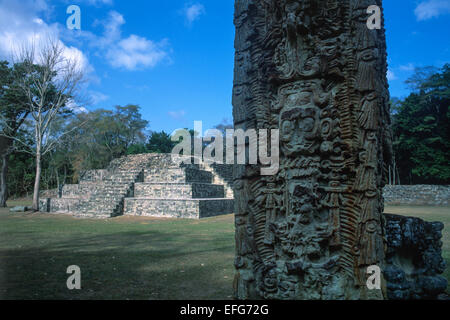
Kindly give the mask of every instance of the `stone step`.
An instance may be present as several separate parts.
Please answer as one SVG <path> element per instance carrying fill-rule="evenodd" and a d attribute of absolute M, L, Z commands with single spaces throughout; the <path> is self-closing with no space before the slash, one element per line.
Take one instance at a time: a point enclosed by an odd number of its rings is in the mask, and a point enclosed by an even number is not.
<path fill-rule="evenodd" d="M 202 183 L 211 184 L 213 180 L 213 174 L 208 171 L 190 168 L 182 169 L 184 168 L 169 168 L 167 169 L 154 168 L 150 169 L 146 169 L 144 173 L 144 182 L 149 183 L 165 183 L 169 182 L 174 183 Z"/>
<path fill-rule="evenodd" d="M 234 212 L 234 199 L 156 199 L 134 198 L 125 198 L 124 207 L 124 215 L 129 216 L 140 216 L 157 217 L 176 218 L 197 219 L 211 217 L 226 214 L 230 214 Z"/>
<path fill-rule="evenodd" d="M 135 178 L 114 178 L 116 179 L 109 180 L 105 180 L 106 184 L 127 184 L 133 182 L 134 182 Z"/>
<path fill-rule="evenodd" d="M 113 193 L 118 194 L 122 193 L 129 189 L 131 186 L 130 184 L 129 186 L 120 188 L 105 188 L 97 191 L 99 192 L 96 193 L 101 194 L 103 192 Z"/>
<path fill-rule="evenodd" d="M 40 212 L 52 212 L 65 213 L 76 212 L 80 210 L 84 203 L 87 201 L 79 198 L 51 198 L 47 199 L 40 199 Z"/>
<path fill-rule="evenodd" d="M 102 217 L 110 217 L 114 215 L 114 211 L 119 203 L 119 201 L 116 203 L 108 202 L 103 204 L 101 203 L 93 203 L 82 199 L 68 198 L 52 198 L 50 199 L 42 199 L 40 202 L 40 211 L 44 212 L 57 213 L 65 213 L 74 215 L 78 216 L 93 217 L 98 217 L 102 214 Z"/>
<path fill-rule="evenodd" d="M 224 198 L 225 196 L 224 185 L 219 185 L 200 183 L 185 184 L 171 183 L 136 183 L 134 190 L 134 197 L 139 198 L 151 198 L 180 199 L 215 198 Z"/>

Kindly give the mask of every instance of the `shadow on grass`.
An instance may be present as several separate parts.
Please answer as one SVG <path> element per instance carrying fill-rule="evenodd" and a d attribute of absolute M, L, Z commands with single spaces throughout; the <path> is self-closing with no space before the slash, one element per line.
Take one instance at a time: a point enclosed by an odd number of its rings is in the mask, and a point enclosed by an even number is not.
<path fill-rule="evenodd" d="M 26 247 L 6 248 L 0 250 L 0 299 L 225 299 L 230 298 L 231 292 L 233 249 L 233 240 L 228 235 L 219 233 L 210 241 L 205 241 L 204 237 L 180 234 L 169 234 L 153 230 L 146 232 L 127 232 L 85 237 L 74 237 L 70 240 L 56 241 L 42 245 L 34 244 Z M 81 269 L 81 290 L 67 290 L 66 281 L 69 276 L 65 271 L 69 265 L 78 265 Z M 25 231 L 18 231 L 15 235 L 33 233 Z"/>

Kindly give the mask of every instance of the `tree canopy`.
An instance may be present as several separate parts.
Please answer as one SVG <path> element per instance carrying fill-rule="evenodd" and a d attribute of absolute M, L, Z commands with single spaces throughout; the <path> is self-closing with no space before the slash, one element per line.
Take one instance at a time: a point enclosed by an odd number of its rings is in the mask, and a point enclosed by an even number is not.
<path fill-rule="evenodd" d="M 450 152 L 450 64 L 446 65 L 434 73 L 431 68 L 419 69 L 407 83 L 411 85 L 413 91 L 408 97 L 401 101 L 394 101 L 393 116 L 394 149 L 402 184 L 450 184 L 450 168 L 449 164 Z"/>

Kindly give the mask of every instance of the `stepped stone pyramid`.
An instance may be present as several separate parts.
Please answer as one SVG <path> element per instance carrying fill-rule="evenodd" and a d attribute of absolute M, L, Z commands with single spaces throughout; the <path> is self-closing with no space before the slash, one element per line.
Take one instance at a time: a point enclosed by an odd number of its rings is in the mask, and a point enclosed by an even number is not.
<path fill-rule="evenodd" d="M 71 214 L 80 217 L 103 218 L 115 217 L 123 215 L 136 216 L 169 217 L 197 219 L 219 215 L 234 213 L 233 193 L 231 188 L 232 178 L 231 167 L 226 165 L 208 165 L 182 164 L 172 161 L 171 154 L 143 154 L 128 156 L 113 160 L 105 170 L 92 170 L 83 172 L 79 184 L 64 186 L 58 198 L 40 199 L 42 212 Z"/>

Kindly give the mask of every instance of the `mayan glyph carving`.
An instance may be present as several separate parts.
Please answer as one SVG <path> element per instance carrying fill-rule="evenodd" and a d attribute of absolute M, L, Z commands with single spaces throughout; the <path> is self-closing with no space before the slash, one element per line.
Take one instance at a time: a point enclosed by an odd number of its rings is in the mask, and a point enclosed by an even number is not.
<path fill-rule="evenodd" d="M 381 0 L 236 0 L 235 8 L 236 42 L 235 74 L 233 98 L 235 128 L 244 129 L 280 129 L 280 170 L 273 176 L 261 176 L 257 165 L 235 166 L 236 232 L 236 275 L 234 284 L 235 296 L 240 299 L 255 298 L 278 299 L 339 299 L 384 298 L 383 290 L 367 290 L 367 266 L 384 264 L 383 203 L 381 191 L 385 180 L 385 169 L 391 158 L 386 53 L 384 30 L 367 28 L 368 6 L 375 5 L 381 7 Z"/>

